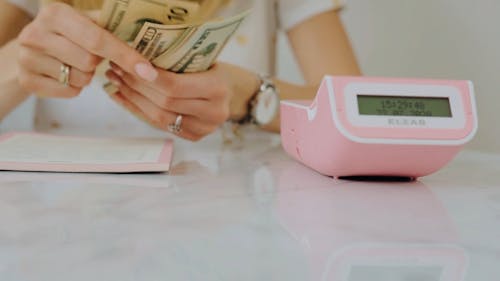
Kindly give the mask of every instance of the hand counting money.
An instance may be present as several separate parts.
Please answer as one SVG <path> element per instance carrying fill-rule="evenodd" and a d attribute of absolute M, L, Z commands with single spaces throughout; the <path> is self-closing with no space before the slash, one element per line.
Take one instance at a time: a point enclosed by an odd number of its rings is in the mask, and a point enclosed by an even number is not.
<path fill-rule="evenodd" d="M 238 28 L 250 11 L 251 1 L 237 1 L 229 3 L 223 0 L 170 0 L 163 2 L 140 0 L 109 0 L 104 3 L 99 24 L 116 35 L 123 40 L 130 42 L 135 49 L 151 61 L 157 67 L 179 73 L 204 71 L 210 68 L 230 38 Z M 237 11 L 236 15 L 222 19 L 227 10 Z M 213 17 L 215 18 L 209 21 L 206 20 Z"/>

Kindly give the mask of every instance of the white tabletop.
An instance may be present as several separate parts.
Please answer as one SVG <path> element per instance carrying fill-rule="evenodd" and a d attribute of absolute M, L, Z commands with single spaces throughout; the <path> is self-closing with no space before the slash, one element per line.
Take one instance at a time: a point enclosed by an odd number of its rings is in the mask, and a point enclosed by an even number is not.
<path fill-rule="evenodd" d="M 476 152 L 462 152 L 449 166 L 437 173 L 414 182 L 366 182 L 335 180 L 315 173 L 290 159 L 282 150 L 277 136 L 260 132 L 239 144 L 223 145 L 220 136 L 213 136 L 199 143 L 176 141 L 174 163 L 171 174 L 113 175 L 0 172 L 0 281 L 103 280 L 107 281 L 148 280 L 278 280 L 413 281 L 500 280 L 500 156 Z"/>

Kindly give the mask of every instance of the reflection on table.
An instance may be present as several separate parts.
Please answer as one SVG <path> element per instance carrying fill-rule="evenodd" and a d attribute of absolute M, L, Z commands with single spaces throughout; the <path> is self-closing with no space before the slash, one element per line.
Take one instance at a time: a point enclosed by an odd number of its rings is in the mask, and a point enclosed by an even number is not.
<path fill-rule="evenodd" d="M 283 153 L 278 141 L 266 134 L 261 134 L 247 140 L 243 146 L 223 146 L 219 140 L 210 139 L 198 144 L 177 142 L 172 174 L 104 175 L 0 172 L 0 280 L 181 280 L 277 280 L 406 281 L 493 280 L 500 275 L 500 199 L 499 181 L 491 176 L 500 174 L 500 157 L 486 157 L 481 154 L 465 154 L 441 172 L 416 182 L 364 182 L 337 180 L 322 176 L 293 161 Z M 471 173 L 471 167 L 478 169 Z"/>

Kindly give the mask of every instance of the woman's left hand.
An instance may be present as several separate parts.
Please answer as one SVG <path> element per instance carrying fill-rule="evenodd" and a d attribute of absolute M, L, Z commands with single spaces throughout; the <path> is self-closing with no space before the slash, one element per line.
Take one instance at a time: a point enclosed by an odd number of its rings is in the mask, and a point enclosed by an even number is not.
<path fill-rule="evenodd" d="M 198 73 L 177 74 L 169 71 L 158 69 L 159 74 L 157 79 L 153 82 L 148 82 L 135 77 L 123 71 L 115 65 L 111 64 L 112 68 L 106 73 L 107 78 L 120 90 L 112 96 L 113 99 L 155 127 L 178 134 L 182 138 L 195 141 L 199 140 L 214 131 L 231 116 L 232 98 L 239 87 L 234 85 L 231 78 L 234 74 L 228 73 L 223 65 L 215 65 L 207 71 Z M 178 116 L 182 116 L 181 130 L 176 133 L 172 126 L 179 120 Z M 250 83 L 248 92 L 251 93 L 254 86 Z"/>

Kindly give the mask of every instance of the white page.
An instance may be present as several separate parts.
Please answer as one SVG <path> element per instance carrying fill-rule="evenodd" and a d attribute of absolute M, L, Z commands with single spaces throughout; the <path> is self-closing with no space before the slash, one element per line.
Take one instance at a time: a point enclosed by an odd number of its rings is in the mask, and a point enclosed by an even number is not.
<path fill-rule="evenodd" d="M 157 162 L 165 145 L 165 140 L 159 139 L 88 139 L 80 138 L 30 134 L 20 134 L 12 137 L 3 142 L 0 142 L 0 161 L 8 162 L 29 163 L 66 164 L 136 164 Z"/>

